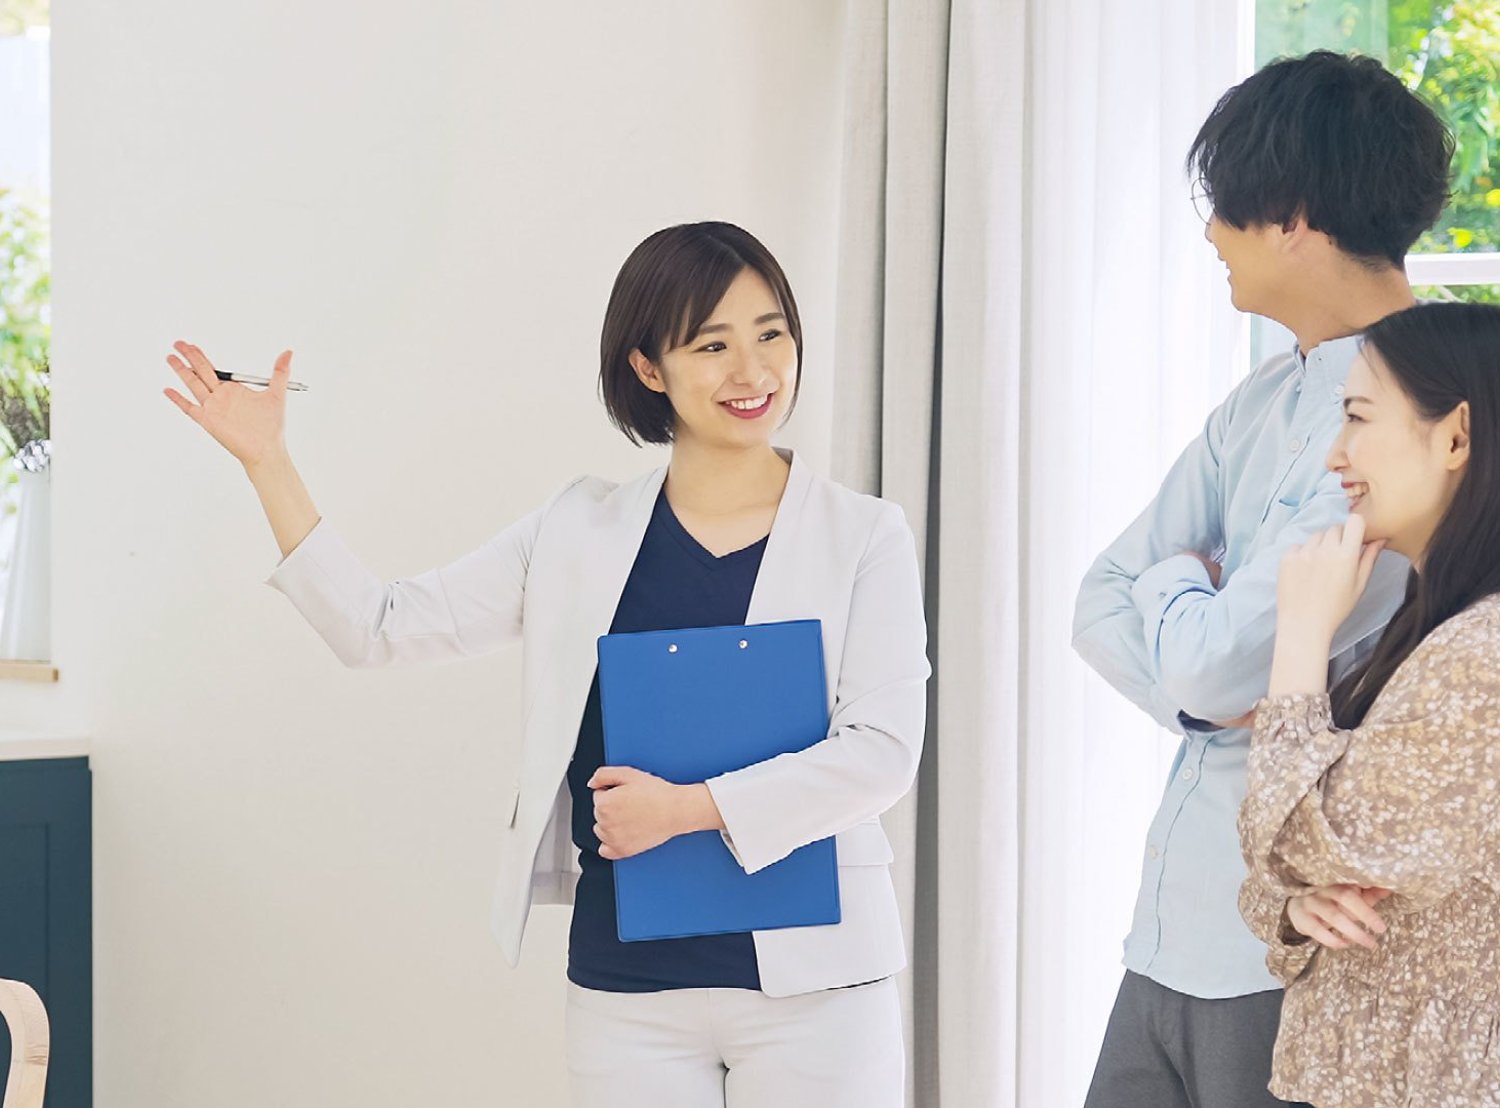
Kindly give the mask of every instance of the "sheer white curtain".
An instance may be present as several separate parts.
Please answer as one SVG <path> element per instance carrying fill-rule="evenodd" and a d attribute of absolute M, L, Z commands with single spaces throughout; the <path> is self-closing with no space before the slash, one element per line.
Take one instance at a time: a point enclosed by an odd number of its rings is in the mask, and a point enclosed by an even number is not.
<path fill-rule="evenodd" d="M 1156 727 L 1084 669 L 1069 647 L 1074 590 L 1091 558 L 1143 507 L 1171 460 L 1229 387 L 1243 329 L 1228 305 L 1225 279 L 1193 211 L 1181 165 L 1188 142 L 1217 97 L 1237 78 L 1238 0 L 1135 5 L 1113 0 L 856 0 L 848 8 L 846 127 L 836 389 L 837 476 L 902 502 L 925 550 L 935 670 L 928 750 L 916 798 L 893 816 L 914 941 L 912 1103 L 927 1108 L 1067 1108 L 1081 1103 L 1120 972 L 1119 953 L 1136 887 L 1143 838 L 1173 747 Z"/>

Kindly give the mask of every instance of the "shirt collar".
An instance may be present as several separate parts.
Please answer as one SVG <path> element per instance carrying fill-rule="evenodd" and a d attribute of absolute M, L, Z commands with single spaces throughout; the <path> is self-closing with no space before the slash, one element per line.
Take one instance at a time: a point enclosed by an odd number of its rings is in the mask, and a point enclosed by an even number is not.
<path fill-rule="evenodd" d="M 1362 337 L 1357 334 L 1323 341 L 1305 355 L 1299 347 L 1294 347 L 1294 354 L 1298 367 L 1302 370 L 1304 391 L 1310 390 L 1313 396 L 1341 403 L 1344 384 L 1353 361 L 1359 352 Z"/>

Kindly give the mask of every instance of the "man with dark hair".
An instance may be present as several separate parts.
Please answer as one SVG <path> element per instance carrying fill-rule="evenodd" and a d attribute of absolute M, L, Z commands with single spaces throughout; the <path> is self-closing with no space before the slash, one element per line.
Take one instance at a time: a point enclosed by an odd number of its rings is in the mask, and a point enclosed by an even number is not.
<path fill-rule="evenodd" d="M 1283 992 L 1265 965 L 1266 948 L 1243 924 L 1237 902 L 1245 872 L 1235 822 L 1244 791 L 1253 707 L 1266 691 L 1274 638 L 1277 569 L 1284 551 L 1347 517 L 1347 496 L 1323 462 L 1342 423 L 1342 386 L 1364 327 L 1415 302 L 1404 269 L 1405 252 L 1436 219 L 1446 199 L 1453 142 L 1439 118 L 1374 60 L 1319 52 L 1273 63 L 1226 93 L 1200 129 L 1188 155 L 1210 240 L 1227 267 L 1234 306 L 1281 322 L 1297 337 L 1294 350 L 1270 358 L 1233 390 L 1171 469 L 1154 501 L 1094 563 L 1082 585 L 1075 614 L 1074 646 L 1090 667 L 1183 740 L 1143 856 L 1143 880 L 1124 957 L 1126 973 L 1103 1043 L 1086 1108 L 1266 1108 L 1280 1104 L 1267 1090 Z M 1383 554 L 1364 598 L 1335 640 L 1329 666 L 1337 677 L 1368 651 L 1404 594 L 1407 564 L 1395 554 Z M 1362 889 L 1326 889 L 1330 929 L 1358 942 L 1369 939 L 1357 922 L 1373 915 Z"/>

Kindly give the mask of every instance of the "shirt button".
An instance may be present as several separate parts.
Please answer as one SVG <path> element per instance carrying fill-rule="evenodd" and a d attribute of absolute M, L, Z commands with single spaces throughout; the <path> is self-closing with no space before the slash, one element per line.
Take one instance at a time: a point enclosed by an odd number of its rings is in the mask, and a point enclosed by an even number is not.
<path fill-rule="evenodd" d="M 1160 856 L 1160 852 L 1157 846 L 1153 845 L 1148 845 L 1148 854 L 1151 859 L 1158 859 Z"/>
<path fill-rule="evenodd" d="M 1294 392 L 1299 394 L 1302 390 L 1302 383 L 1297 383 L 1294 388 Z"/>
<path fill-rule="evenodd" d="M 1185 767 L 1181 772 L 1181 778 L 1185 781 L 1192 781 L 1195 776 L 1195 770 L 1191 767 Z"/>
<path fill-rule="evenodd" d="M 1295 453 L 1299 452 L 1302 448 L 1303 444 L 1301 440 L 1295 439 L 1290 442 L 1289 446 L 1290 452 Z"/>
<path fill-rule="evenodd" d="M 1345 386 L 1341 384 L 1335 387 L 1335 395 L 1339 396 L 1343 396 L 1345 391 Z"/>

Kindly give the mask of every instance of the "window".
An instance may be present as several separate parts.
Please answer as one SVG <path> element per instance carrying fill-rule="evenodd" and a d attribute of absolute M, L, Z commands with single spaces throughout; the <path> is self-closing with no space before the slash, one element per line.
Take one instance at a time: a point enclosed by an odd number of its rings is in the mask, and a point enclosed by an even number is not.
<path fill-rule="evenodd" d="M 50 457 L 50 260 L 48 210 L 49 174 L 49 37 L 47 0 L 0 0 L 0 177 L 0 659 L 46 660 L 48 654 L 50 541 L 47 533 L 48 461 Z M 6 675 L 20 675 L 11 666 Z"/>
<path fill-rule="evenodd" d="M 1407 271 L 1419 298 L 1500 303 L 1500 106 L 1500 8 L 1488 0 L 1254 0 L 1254 61 L 1256 68 L 1281 56 L 1296 55 L 1320 48 L 1376 56 L 1439 112 L 1455 135 L 1453 196 L 1436 226 L 1420 238 L 1407 260 Z M 1257 320 L 1252 343 L 1254 361 L 1290 341 L 1282 329 Z"/>

